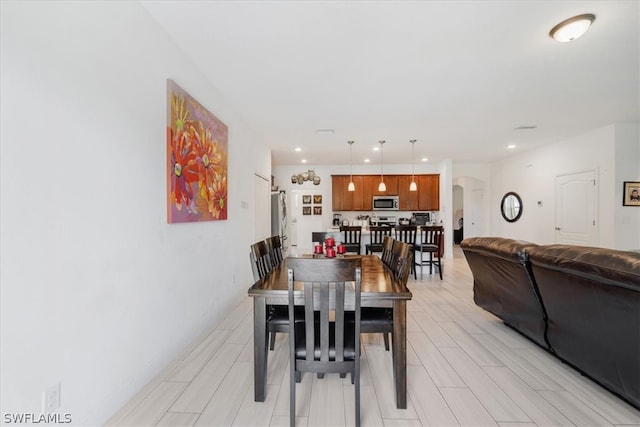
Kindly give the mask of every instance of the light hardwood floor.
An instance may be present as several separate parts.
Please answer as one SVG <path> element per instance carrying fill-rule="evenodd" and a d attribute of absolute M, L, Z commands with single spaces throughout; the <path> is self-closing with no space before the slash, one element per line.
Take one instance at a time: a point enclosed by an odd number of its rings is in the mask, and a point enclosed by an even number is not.
<path fill-rule="evenodd" d="M 572 425 L 577 426 L 640 426 L 640 412 L 562 363 L 473 303 L 472 277 L 461 250 L 456 246 L 453 259 L 445 260 L 443 281 L 425 271 L 424 279 L 410 280 L 408 285 L 414 298 L 408 304 L 408 409 L 396 410 L 394 402 L 391 353 L 384 351 L 381 335 L 363 334 L 361 397 L 362 426 L 490 426 L 515 427 Z M 108 426 L 284 426 L 289 423 L 288 339 L 286 334 L 279 334 L 275 350 L 269 353 L 267 400 L 263 402 L 253 401 L 253 379 L 252 300 L 248 297 L 220 324 L 215 326 L 206 338 L 195 344 L 110 419 Z M 350 381 L 331 374 L 320 380 L 307 373 L 297 389 L 297 426 L 342 426 L 354 424 L 354 393 Z"/>

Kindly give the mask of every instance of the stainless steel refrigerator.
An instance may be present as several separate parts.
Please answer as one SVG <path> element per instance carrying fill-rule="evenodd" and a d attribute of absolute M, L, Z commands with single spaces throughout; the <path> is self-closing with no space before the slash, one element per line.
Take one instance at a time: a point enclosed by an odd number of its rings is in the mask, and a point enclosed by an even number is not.
<path fill-rule="evenodd" d="M 287 221 L 288 221 L 286 193 L 282 191 L 278 193 L 272 193 L 271 198 L 271 235 L 279 235 L 281 239 L 283 254 L 287 251 L 289 244 L 287 234 Z"/>

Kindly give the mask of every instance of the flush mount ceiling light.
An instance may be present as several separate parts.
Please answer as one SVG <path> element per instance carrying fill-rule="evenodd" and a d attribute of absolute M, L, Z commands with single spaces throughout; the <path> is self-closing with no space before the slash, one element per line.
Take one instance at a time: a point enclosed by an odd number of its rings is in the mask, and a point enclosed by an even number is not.
<path fill-rule="evenodd" d="M 565 20 L 553 27 L 549 33 L 551 37 L 560 42 L 570 42 L 582 36 L 589 28 L 595 19 L 595 14 L 582 14 Z"/>
<path fill-rule="evenodd" d="M 353 181 L 352 168 L 352 146 L 354 142 L 355 141 L 347 141 L 349 145 L 350 149 L 350 181 L 348 185 L 348 191 L 351 192 L 355 191 L 355 186 Z"/>
<path fill-rule="evenodd" d="M 383 180 L 383 144 L 387 141 L 381 140 L 383 141 L 379 141 L 380 146 L 381 158 L 381 181 L 379 185 L 378 190 L 380 192 L 385 192 L 386 190 L 386 186 Z"/>

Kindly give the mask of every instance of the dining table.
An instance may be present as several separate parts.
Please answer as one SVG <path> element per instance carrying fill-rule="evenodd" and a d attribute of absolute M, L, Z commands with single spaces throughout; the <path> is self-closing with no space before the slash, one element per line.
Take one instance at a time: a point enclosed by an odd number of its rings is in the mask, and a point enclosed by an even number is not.
<path fill-rule="evenodd" d="M 361 259 L 361 307 L 384 307 L 392 309 L 393 317 L 392 349 L 393 371 L 396 405 L 398 409 L 407 409 L 407 382 L 406 369 L 407 347 L 407 323 L 406 302 L 412 298 L 412 294 L 403 282 L 396 278 L 392 270 L 376 255 L 355 255 L 347 254 L 340 257 L 357 257 Z M 287 257 L 267 275 L 253 284 L 248 291 L 248 295 L 253 298 L 254 348 L 254 401 L 264 402 L 266 398 L 267 381 L 268 337 L 267 323 L 268 306 L 273 305 L 288 306 L 288 275 L 287 260 L 293 257 L 313 258 L 321 262 L 332 262 L 323 255 L 311 254 L 300 254 Z M 295 298 L 295 305 L 304 305 L 303 297 Z M 294 283 L 294 288 L 302 292 L 302 283 Z"/>

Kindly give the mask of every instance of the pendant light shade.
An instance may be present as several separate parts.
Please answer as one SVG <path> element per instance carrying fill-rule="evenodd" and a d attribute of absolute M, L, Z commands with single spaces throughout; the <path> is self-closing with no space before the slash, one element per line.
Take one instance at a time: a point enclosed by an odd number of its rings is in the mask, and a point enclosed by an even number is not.
<path fill-rule="evenodd" d="M 379 141 L 381 154 L 381 180 L 377 190 L 380 192 L 385 192 L 386 190 L 386 186 L 383 180 L 383 146 L 386 141 L 382 140 L 383 141 Z"/>
<path fill-rule="evenodd" d="M 350 181 L 348 185 L 348 191 L 351 192 L 355 191 L 355 185 L 353 181 L 352 166 L 353 166 L 352 161 L 352 146 L 354 142 L 355 141 L 347 141 L 350 147 Z"/>
<path fill-rule="evenodd" d="M 409 187 L 409 191 L 417 191 L 417 185 L 415 181 L 414 164 L 414 157 L 415 159 L 414 152 L 415 144 L 416 140 L 414 138 L 413 140 L 409 140 L 412 145 L 412 180 Z"/>

